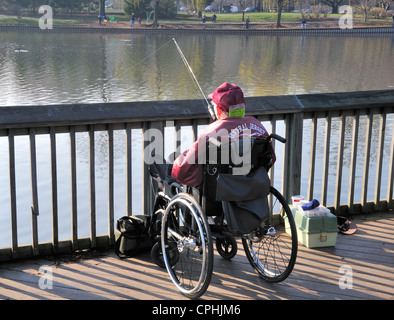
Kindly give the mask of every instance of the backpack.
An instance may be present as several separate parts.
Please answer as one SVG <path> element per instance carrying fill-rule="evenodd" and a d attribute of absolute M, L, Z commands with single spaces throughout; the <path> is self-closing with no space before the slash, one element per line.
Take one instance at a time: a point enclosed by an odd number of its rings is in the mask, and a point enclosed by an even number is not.
<path fill-rule="evenodd" d="M 115 233 L 115 252 L 120 259 L 126 258 L 134 256 L 143 248 L 151 247 L 153 244 L 148 232 L 149 230 L 148 223 L 149 217 L 142 215 L 135 215 L 133 216 L 125 216 L 121 218 L 117 221 Z"/>

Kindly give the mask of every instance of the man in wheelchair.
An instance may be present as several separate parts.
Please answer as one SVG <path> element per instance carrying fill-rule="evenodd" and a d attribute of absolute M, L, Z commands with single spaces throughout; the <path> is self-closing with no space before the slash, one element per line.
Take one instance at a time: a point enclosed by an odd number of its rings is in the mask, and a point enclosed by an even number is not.
<path fill-rule="evenodd" d="M 250 195 L 259 192 L 259 181 L 267 185 L 267 174 L 261 172 L 249 174 L 252 168 L 251 152 L 247 153 L 241 148 L 248 149 L 242 145 L 241 141 L 256 141 L 263 138 L 267 138 L 269 134 L 263 125 L 255 117 L 245 116 L 245 101 L 243 93 L 239 86 L 225 82 L 209 95 L 214 106 L 217 120 L 206 127 L 191 147 L 182 154 L 174 161 L 171 174 L 179 183 L 199 189 L 200 193 L 205 187 L 206 203 L 205 211 L 208 216 L 220 216 L 223 209 L 231 212 L 234 206 L 244 205 L 244 200 L 251 200 Z M 212 157 L 207 148 L 209 144 L 222 147 L 226 145 L 230 145 L 237 141 L 236 157 L 232 149 L 224 162 L 227 166 L 223 166 L 223 154 L 219 152 L 219 158 L 217 153 Z M 248 233 L 251 227 L 243 225 L 241 216 L 229 228 L 244 233 Z M 225 175 L 221 176 L 223 183 L 217 181 L 219 172 L 242 176 L 251 175 L 256 179 L 243 181 L 241 177 L 227 179 Z M 274 163 L 276 159 L 272 145 L 269 141 L 269 159 L 264 170 L 268 170 Z M 253 202 L 253 207 L 266 205 L 266 196 Z M 242 167 L 233 166 L 234 158 L 242 161 Z M 218 198 L 218 193 L 228 193 Z M 268 189 L 265 193 L 269 194 L 269 182 Z M 233 167 L 232 172 L 227 169 Z M 240 199 L 243 194 L 246 198 Z M 218 189 L 222 184 L 223 188 Z M 253 195 L 253 200 L 257 197 Z"/>
<path fill-rule="evenodd" d="M 168 197 L 166 192 L 159 192 L 154 211 L 160 218 L 156 220 L 157 229 L 160 233 L 159 241 L 152 248 L 152 257 L 159 266 L 166 267 L 171 279 L 180 292 L 191 299 L 199 298 L 208 288 L 213 271 L 213 240 L 215 240 L 217 251 L 223 259 L 230 260 L 237 254 L 237 242 L 233 236 L 240 236 L 249 263 L 264 280 L 271 282 L 279 282 L 287 278 L 294 266 L 297 252 L 297 235 L 293 215 L 284 197 L 271 185 L 267 172 L 276 159 L 271 143 L 271 137 L 284 143 L 285 139 L 273 133 L 269 135 L 263 125 L 255 118 L 245 116 L 245 102 L 242 90 L 237 86 L 226 82 L 219 87 L 209 96 L 212 100 L 215 108 L 217 120 L 206 127 L 191 147 L 177 158 L 172 165 L 165 163 L 162 174 L 152 166 L 151 175 L 154 181 L 162 176 L 163 180 L 175 187 L 175 193 Z M 273 220 L 273 214 L 278 212 L 287 221 L 290 227 L 285 230 L 278 215 Z M 273 212 L 274 206 L 278 211 Z"/>

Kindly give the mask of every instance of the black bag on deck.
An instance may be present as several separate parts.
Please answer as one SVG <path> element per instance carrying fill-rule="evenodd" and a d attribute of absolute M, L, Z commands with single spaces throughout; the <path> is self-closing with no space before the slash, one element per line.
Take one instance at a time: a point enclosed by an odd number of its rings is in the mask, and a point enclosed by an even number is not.
<path fill-rule="evenodd" d="M 151 247 L 153 244 L 150 238 L 149 233 L 149 216 L 141 215 L 136 215 L 132 216 L 125 216 L 119 219 L 117 222 L 115 233 L 115 252 L 119 258 L 126 258 L 134 256 L 143 248 Z"/>

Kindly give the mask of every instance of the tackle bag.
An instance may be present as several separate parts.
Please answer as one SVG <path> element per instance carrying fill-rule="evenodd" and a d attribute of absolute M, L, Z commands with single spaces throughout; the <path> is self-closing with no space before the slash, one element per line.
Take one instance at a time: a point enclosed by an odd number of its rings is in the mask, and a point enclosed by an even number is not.
<path fill-rule="evenodd" d="M 143 248 L 151 247 L 153 244 L 151 239 L 149 235 L 149 216 L 141 215 L 136 215 L 132 216 L 125 216 L 121 218 L 117 221 L 115 233 L 115 252 L 119 258 L 126 258 L 134 256 Z"/>
<path fill-rule="evenodd" d="M 265 168 L 261 167 L 244 176 L 228 174 L 219 174 L 217 178 L 216 200 L 222 202 L 222 206 L 229 230 L 231 232 L 235 234 L 247 234 L 251 232 L 263 222 L 269 215 L 268 201 L 267 197 L 270 192 L 270 181 Z"/>

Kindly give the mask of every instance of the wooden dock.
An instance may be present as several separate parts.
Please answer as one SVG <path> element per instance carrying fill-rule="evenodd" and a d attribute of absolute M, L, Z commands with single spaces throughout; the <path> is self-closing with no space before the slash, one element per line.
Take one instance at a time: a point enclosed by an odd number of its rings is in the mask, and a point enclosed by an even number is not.
<path fill-rule="evenodd" d="M 394 212 L 354 216 L 353 220 L 358 226 L 356 234 L 350 235 L 338 234 L 336 247 L 310 249 L 300 244 L 297 261 L 293 272 L 285 282 L 274 284 L 266 283 L 254 273 L 245 256 L 241 243 L 236 257 L 231 261 L 225 261 L 215 252 L 214 272 L 211 283 L 205 295 L 201 296 L 201 303 L 205 300 L 379 300 L 394 300 Z M 69 256 L 34 259 L 0 263 L 0 299 L 35 300 L 108 300 L 185 300 L 172 283 L 165 269 L 158 268 L 152 261 L 149 252 L 144 252 L 137 257 L 121 260 L 111 250 L 73 261 Z"/>

